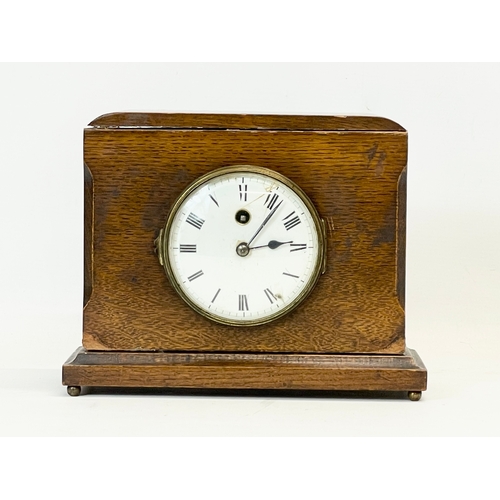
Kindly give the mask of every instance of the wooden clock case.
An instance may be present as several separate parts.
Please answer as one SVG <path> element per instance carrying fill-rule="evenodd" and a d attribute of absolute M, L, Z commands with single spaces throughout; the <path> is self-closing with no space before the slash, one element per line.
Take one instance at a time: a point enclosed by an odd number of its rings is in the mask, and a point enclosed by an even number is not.
<path fill-rule="evenodd" d="M 371 117 L 114 113 L 98 117 L 84 130 L 84 169 L 85 203 L 83 344 L 63 366 L 63 383 L 72 395 L 80 394 L 80 387 L 167 387 L 225 389 L 286 389 L 407 391 L 414 400 L 426 389 L 427 371 L 416 352 L 405 347 L 405 259 L 407 131 L 389 119 Z M 236 327 L 214 323 L 189 308 L 173 290 L 157 258 L 154 243 L 172 205 L 183 189 L 200 176 L 219 167 L 241 164 L 254 165 L 276 170 L 298 184 L 308 195 L 327 225 L 327 269 L 308 299 L 289 314 L 264 326 Z"/>

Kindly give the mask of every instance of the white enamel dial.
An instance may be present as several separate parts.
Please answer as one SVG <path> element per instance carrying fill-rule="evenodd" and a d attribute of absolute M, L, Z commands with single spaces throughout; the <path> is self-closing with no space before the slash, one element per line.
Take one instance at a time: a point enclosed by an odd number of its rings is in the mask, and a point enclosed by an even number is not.
<path fill-rule="evenodd" d="M 237 166 L 220 169 L 209 174 L 187 188 L 174 206 L 167 222 L 163 244 L 165 267 L 172 283 L 180 295 L 191 307 L 213 320 L 231 325 L 255 325 L 265 323 L 286 314 L 305 298 L 316 282 L 321 271 L 324 249 L 321 222 L 313 206 L 305 194 L 288 179 L 270 170 L 258 167 Z"/>

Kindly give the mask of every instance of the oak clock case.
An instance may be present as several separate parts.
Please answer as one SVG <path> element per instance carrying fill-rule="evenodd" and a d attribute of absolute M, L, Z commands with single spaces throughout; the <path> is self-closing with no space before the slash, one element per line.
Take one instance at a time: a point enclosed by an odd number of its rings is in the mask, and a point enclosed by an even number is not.
<path fill-rule="evenodd" d="M 81 387 L 148 387 L 216 389 L 268 389 L 398 391 L 416 401 L 426 388 L 427 372 L 417 353 L 406 346 L 404 305 L 405 271 L 407 131 L 389 119 L 368 117 L 115 113 L 97 118 L 84 131 L 85 230 L 83 343 L 63 366 L 63 382 L 71 395 L 79 395 Z"/>

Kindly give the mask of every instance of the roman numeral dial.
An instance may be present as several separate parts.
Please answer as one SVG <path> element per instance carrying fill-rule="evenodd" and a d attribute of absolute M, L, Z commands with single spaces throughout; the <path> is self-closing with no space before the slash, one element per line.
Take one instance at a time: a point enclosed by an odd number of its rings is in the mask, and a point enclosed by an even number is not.
<path fill-rule="evenodd" d="M 211 171 L 186 187 L 172 206 L 161 238 L 162 246 L 157 248 L 173 289 L 184 299 L 185 307 L 191 306 L 195 313 L 205 315 L 209 320 L 233 326 L 248 326 L 259 325 L 282 318 L 305 299 L 319 278 L 324 258 L 324 239 L 321 222 L 315 208 L 305 194 L 287 178 L 272 170 L 260 167 L 234 166 Z"/>

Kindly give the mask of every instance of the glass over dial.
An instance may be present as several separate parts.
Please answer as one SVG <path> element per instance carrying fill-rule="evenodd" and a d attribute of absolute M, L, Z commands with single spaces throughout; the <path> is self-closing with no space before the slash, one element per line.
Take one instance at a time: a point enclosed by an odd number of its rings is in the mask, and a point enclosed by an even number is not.
<path fill-rule="evenodd" d="M 258 325 L 277 319 L 295 308 L 312 290 L 322 271 L 326 249 L 323 223 L 306 194 L 287 178 L 270 169 L 250 166 L 234 166 L 215 170 L 188 186 L 173 206 L 165 227 L 157 241 L 159 257 L 175 290 L 196 311 L 217 322 L 234 325 Z"/>

